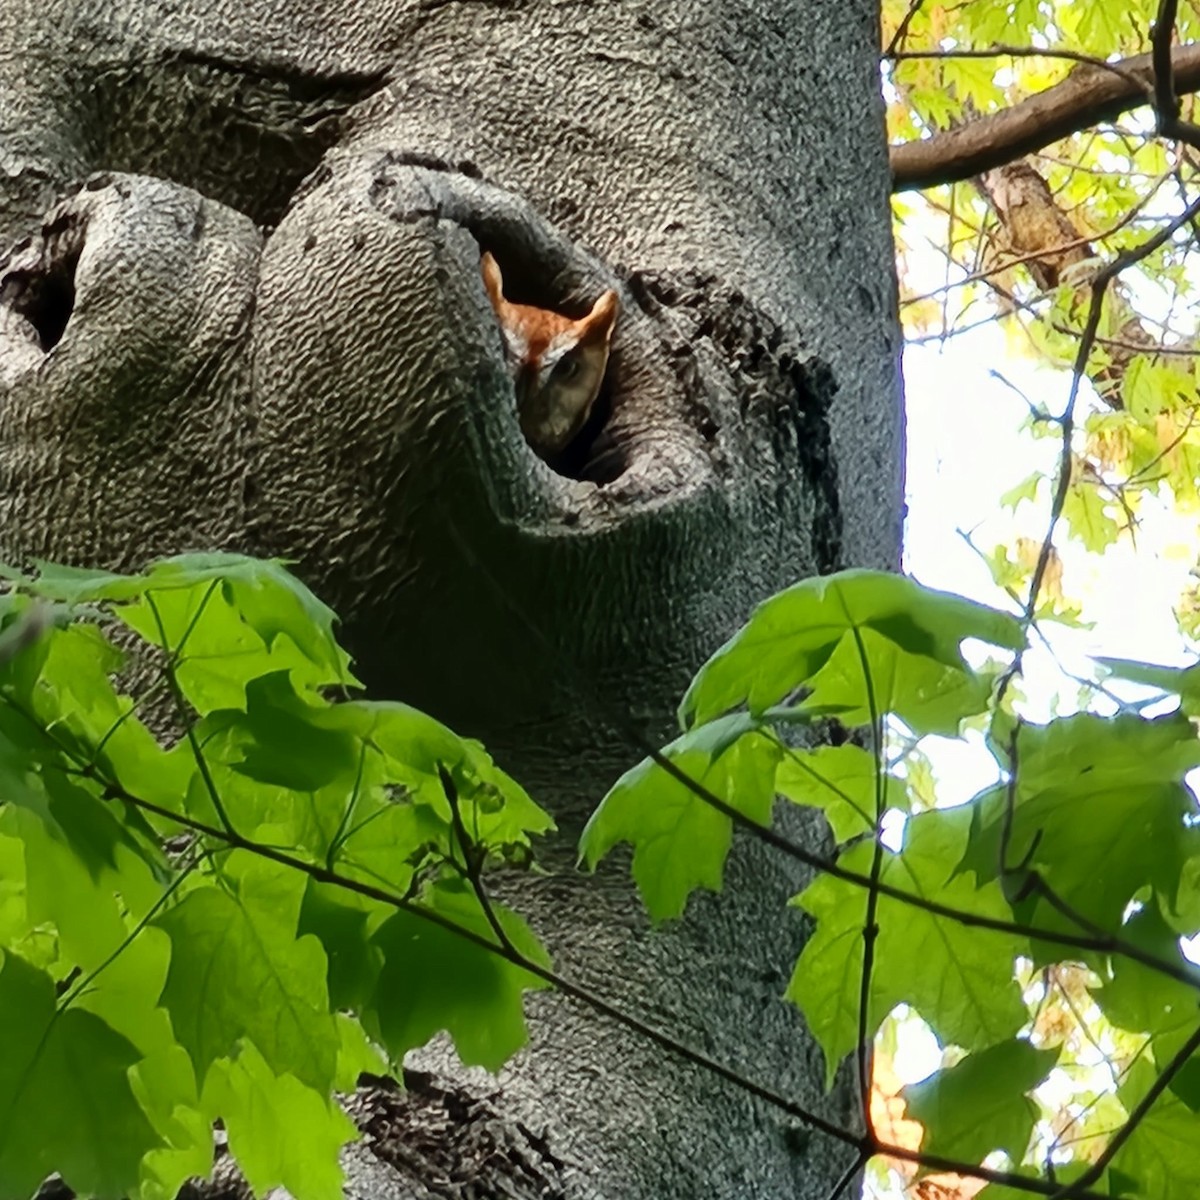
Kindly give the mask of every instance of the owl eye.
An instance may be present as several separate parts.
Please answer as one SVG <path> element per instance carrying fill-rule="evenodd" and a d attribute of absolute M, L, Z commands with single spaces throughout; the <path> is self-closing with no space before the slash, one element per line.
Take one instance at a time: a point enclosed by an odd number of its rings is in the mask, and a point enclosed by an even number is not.
<path fill-rule="evenodd" d="M 552 378 L 557 382 L 569 382 L 578 375 L 580 368 L 580 363 L 575 357 L 568 355 L 560 359 L 553 369 Z"/>

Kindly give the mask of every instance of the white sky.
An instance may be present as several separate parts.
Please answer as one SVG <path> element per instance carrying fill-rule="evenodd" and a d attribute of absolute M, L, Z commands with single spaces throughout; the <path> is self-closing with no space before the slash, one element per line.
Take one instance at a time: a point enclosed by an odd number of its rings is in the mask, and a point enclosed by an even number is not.
<path fill-rule="evenodd" d="M 1066 406 L 1070 376 L 1010 356 L 1003 333 L 987 326 L 937 347 L 909 347 L 905 357 L 908 433 L 908 504 L 905 567 L 921 581 L 1011 609 L 1011 603 L 992 583 L 987 567 L 956 531 L 965 530 L 984 553 L 1021 535 L 1042 541 L 1048 520 L 1049 490 L 1043 488 L 1036 503 L 1023 502 L 1015 512 L 998 504 L 999 497 L 1039 467 L 1052 472 L 1059 445 L 1054 439 L 1035 440 L 1021 428 L 1029 411 L 1020 396 L 988 373 L 994 366 L 1032 402 L 1056 414 Z M 1075 631 L 1044 625 L 1070 670 L 1085 674 L 1087 653 L 1180 663 L 1187 657 L 1172 612 L 1197 556 L 1196 518 L 1177 516 L 1169 505 L 1145 504 L 1135 548 L 1127 539 L 1098 556 L 1070 543 L 1061 525 L 1056 541 L 1064 564 L 1064 590 L 1084 603 L 1084 615 L 1095 622 L 1095 629 Z M 1033 658 L 1028 675 L 1031 698 L 1055 685 L 1051 668 Z M 1085 386 L 1078 412 L 1084 414 L 1091 395 Z"/>

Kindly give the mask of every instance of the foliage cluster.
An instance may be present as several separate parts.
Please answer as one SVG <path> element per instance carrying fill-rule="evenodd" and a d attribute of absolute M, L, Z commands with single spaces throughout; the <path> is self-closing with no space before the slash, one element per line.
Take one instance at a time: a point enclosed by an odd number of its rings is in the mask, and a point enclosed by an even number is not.
<path fill-rule="evenodd" d="M 231 1150 L 256 1192 L 281 1184 L 301 1199 L 341 1196 L 337 1151 L 355 1132 L 331 1095 L 446 1028 L 464 1061 L 495 1069 L 525 1040 L 521 991 L 544 983 L 513 960 L 544 964 L 545 955 L 521 919 L 497 904 L 482 908 L 477 881 L 491 862 L 527 862 L 531 836 L 552 828 L 551 820 L 480 748 L 408 706 L 347 698 L 354 679 L 332 633 L 333 615 L 279 566 L 218 555 L 163 561 L 138 578 L 49 568 L 34 582 L 18 579 L 2 601 L 5 645 L 0 690 L 0 1197 L 28 1197 L 52 1170 L 83 1194 L 171 1199 L 188 1177 L 208 1175 L 213 1161 L 213 1121 L 223 1120 Z M 119 628 L 138 642 L 136 701 L 113 686 L 124 661 L 109 636 Z M 156 714 L 169 736 L 154 736 L 145 715 Z M 490 950 L 499 935 L 511 949 L 508 959 Z"/>
<path fill-rule="evenodd" d="M 338 1148 L 355 1134 L 332 1095 L 446 1029 L 464 1061 L 497 1070 L 524 1042 L 522 992 L 552 983 L 586 1003 L 590 996 L 555 973 L 529 927 L 488 895 L 488 873 L 529 867 L 532 839 L 553 829 L 549 816 L 476 745 L 405 705 L 359 700 L 329 611 L 277 565 L 221 555 L 164 560 L 136 577 L 50 568 L 12 580 L 0 613 L 0 1193 L 21 1200 L 55 1170 L 79 1193 L 164 1200 L 212 1166 L 214 1120 L 223 1120 L 231 1150 L 257 1192 L 281 1183 L 303 1200 L 339 1195 Z M 824 1049 L 829 1080 L 848 1058 L 870 1112 L 869 1046 L 889 1012 L 917 1013 L 947 1049 L 946 1066 L 904 1097 L 925 1135 L 919 1150 L 828 1122 L 747 1081 L 747 1086 L 850 1147 L 857 1163 L 880 1153 L 990 1181 L 983 1195 L 1125 1196 L 1177 1200 L 1200 1189 L 1200 981 L 1179 941 L 1200 931 L 1200 848 L 1186 772 L 1200 764 L 1200 741 L 1188 716 L 1200 699 L 1196 674 L 1110 661 L 1108 670 L 1183 697 L 1181 712 L 1069 716 L 1038 727 L 1013 716 L 1005 696 L 1024 633 L 1016 618 L 890 575 L 862 571 L 802 582 L 766 602 L 700 672 L 680 705 L 681 736 L 622 777 L 599 805 L 581 840 L 581 858 L 592 867 L 619 841 L 633 844 L 633 878 L 653 919 L 678 917 L 696 888 L 718 889 L 735 827 L 819 869 L 794 903 L 815 925 L 786 990 Z M 901 748 L 986 727 L 996 782 L 960 807 L 930 808 Z M 1097 1055 L 1042 1018 L 1048 993 L 1062 988 L 1095 1011 L 1120 1072 L 1064 1118 L 1052 1099 L 1062 1079 L 1094 1069 Z M 826 856 L 771 827 L 778 802 L 820 809 L 835 849 Z M 804 745 L 804 727 L 832 716 L 852 734 L 842 745 Z M 967 642 L 1001 657 L 972 668 L 962 652 Z M 130 668 L 112 640 L 140 643 Z M 687 1051 L 663 1033 L 664 1051 Z"/>
<path fill-rule="evenodd" d="M 1037 397 L 1026 397 L 1030 437 L 1064 441 L 1069 472 L 1055 507 L 1072 539 L 1098 554 L 1122 538 L 1134 536 L 1144 515 L 1166 505 L 1179 514 L 1200 515 L 1200 436 L 1195 393 L 1200 382 L 1200 280 L 1193 261 L 1200 162 L 1195 112 L 1197 12 L 1166 0 L 1078 4 L 1016 0 L 1012 3 L 925 4 L 920 0 L 884 0 L 882 15 L 888 124 L 894 147 L 912 146 L 974 128 L 980 145 L 1005 122 L 1057 123 L 1061 136 L 1034 137 L 1038 148 L 1015 150 L 1007 162 L 958 174 L 961 180 L 895 196 L 903 315 L 910 343 L 937 342 L 996 321 L 1005 331 L 1009 353 L 1075 372 L 1091 385 L 1066 416 Z M 989 555 L 997 584 L 1024 591 L 1034 569 L 1021 545 L 1007 545 Z M 1002 503 L 1047 506 L 1058 484 L 1040 468 L 1015 481 Z M 1200 635 L 1200 583 L 1192 581 L 1181 598 L 1177 618 L 1186 636 Z M 1126 105 L 1088 103 L 1088 89 L 1097 81 L 1121 80 L 1137 98 Z M 1078 602 L 1062 597 L 1056 577 L 1039 598 L 1046 612 L 1077 616 Z M 1098 273 L 1121 264 L 1119 275 L 1089 325 L 1093 285 Z"/>

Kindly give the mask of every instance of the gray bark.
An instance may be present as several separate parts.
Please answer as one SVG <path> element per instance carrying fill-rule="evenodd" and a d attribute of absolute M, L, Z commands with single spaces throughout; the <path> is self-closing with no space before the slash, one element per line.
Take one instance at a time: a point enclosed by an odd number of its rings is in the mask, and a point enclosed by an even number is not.
<path fill-rule="evenodd" d="M 723 897 L 701 897 L 676 927 L 649 930 L 622 868 L 583 878 L 572 869 L 572 841 L 608 782 L 669 732 L 669 714 L 690 674 L 768 592 L 810 573 L 897 562 L 901 503 L 898 353 L 874 6 L 867 0 L 612 0 L 591 4 L 534 0 L 0 0 L 0 236 L 17 244 L 0 269 L 0 548 L 4 555 L 133 566 L 154 553 L 218 546 L 286 556 L 344 619 L 344 634 L 373 693 L 406 698 L 480 738 L 556 814 L 564 833 L 545 853 L 550 875 L 512 883 L 512 900 L 550 944 L 561 970 L 838 1120 L 855 1122 L 849 1087 L 821 1096 L 819 1054 L 779 995 L 805 930 L 783 903 L 803 879 L 753 843 L 736 845 Z M 458 1069 L 435 1047 L 419 1060 L 441 1080 L 401 1098 L 363 1100 L 378 1136 L 352 1154 L 350 1192 L 368 1196 L 821 1197 L 844 1165 L 846 1148 L 798 1138 L 778 1114 L 559 998 L 531 1004 L 532 1044 L 495 1082 Z M 622 308 L 599 418 L 555 471 L 522 442 L 497 332 L 478 272 L 481 247 L 496 254 L 516 300 L 582 312 L 605 287 L 618 289 Z"/>

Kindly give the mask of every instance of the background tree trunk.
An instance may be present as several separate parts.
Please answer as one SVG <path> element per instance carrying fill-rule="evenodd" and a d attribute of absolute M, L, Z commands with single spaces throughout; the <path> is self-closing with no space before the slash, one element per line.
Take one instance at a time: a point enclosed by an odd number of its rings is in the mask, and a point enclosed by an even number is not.
<path fill-rule="evenodd" d="M 868 0 L 491 2 L 256 0 L 2 0 L 0 30 L 0 235 L 22 240 L 0 269 L 0 498 L 4 555 L 133 566 L 152 553 L 215 545 L 285 555 L 345 619 L 345 636 L 373 693 L 410 699 L 480 738 L 559 818 L 563 836 L 545 852 L 549 876 L 511 881 L 511 900 L 549 941 L 559 968 L 686 1039 L 848 1124 L 858 1119 L 849 1087 L 822 1098 L 820 1057 L 779 995 L 803 937 L 802 918 L 783 906 L 802 879 L 755 844 L 735 848 L 724 898 L 702 897 L 677 927 L 649 930 L 622 869 L 584 879 L 573 871 L 573 840 L 607 784 L 669 731 L 670 712 L 691 673 L 767 593 L 799 577 L 851 565 L 895 566 L 902 513 L 898 348 L 875 8 Z M 352 1191 L 410 1196 L 821 1197 L 846 1164 L 846 1148 L 795 1138 L 779 1115 L 554 996 L 532 1004 L 532 1044 L 495 1083 L 460 1070 L 435 1046 L 411 1096 L 364 1098 L 358 1115 L 377 1140 L 353 1151 Z M 615 286 L 623 304 L 599 415 L 555 471 L 523 443 L 478 265 L 481 247 L 497 255 L 513 299 L 571 312 Z"/>

